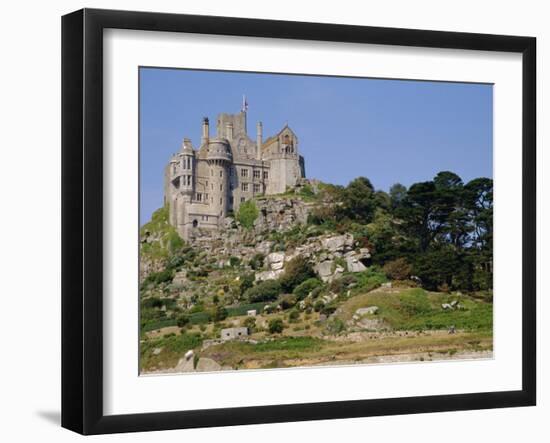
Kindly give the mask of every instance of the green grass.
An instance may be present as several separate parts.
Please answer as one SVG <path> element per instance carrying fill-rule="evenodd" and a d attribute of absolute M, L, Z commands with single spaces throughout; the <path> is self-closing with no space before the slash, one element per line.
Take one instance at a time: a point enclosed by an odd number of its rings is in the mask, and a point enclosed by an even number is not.
<path fill-rule="evenodd" d="M 142 369 L 148 370 L 174 367 L 182 356 L 189 350 L 199 348 L 202 344 L 203 338 L 198 334 L 193 333 L 191 334 L 171 335 L 169 336 L 145 341 L 140 344 L 140 365 Z M 161 352 L 156 355 L 152 352 L 157 348 L 161 348 Z"/>
<path fill-rule="evenodd" d="M 142 243 L 140 253 L 142 256 L 146 256 L 153 259 L 168 258 L 169 256 L 183 247 L 184 243 L 174 228 L 168 223 L 169 212 L 169 208 L 167 204 L 153 213 L 150 221 L 140 228 L 140 236 L 144 236 L 147 231 L 152 236 L 158 237 L 158 241 Z"/>
<path fill-rule="evenodd" d="M 342 305 L 342 312 L 339 316 L 345 320 L 349 320 L 358 308 L 369 306 L 378 306 L 379 310 L 375 317 L 381 319 L 395 330 L 425 330 L 446 329 L 453 325 L 458 329 L 474 331 L 479 330 L 492 330 L 493 322 L 493 305 L 489 303 L 464 296 L 458 298 L 448 294 L 428 292 L 419 288 L 405 289 L 397 293 L 388 291 L 378 291 L 353 297 Z M 457 299 L 465 309 L 443 310 L 441 304 Z"/>
<path fill-rule="evenodd" d="M 228 313 L 228 317 L 238 316 L 242 316 L 247 315 L 247 310 L 256 310 L 259 314 L 267 303 L 265 302 L 258 302 L 256 303 L 245 304 L 241 305 L 232 307 L 226 307 Z"/>

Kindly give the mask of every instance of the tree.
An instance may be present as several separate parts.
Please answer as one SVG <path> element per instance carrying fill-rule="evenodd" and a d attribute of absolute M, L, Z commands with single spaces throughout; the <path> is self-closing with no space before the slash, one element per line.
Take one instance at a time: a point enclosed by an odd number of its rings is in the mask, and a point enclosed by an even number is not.
<path fill-rule="evenodd" d="M 403 185 L 399 183 L 395 183 L 395 184 L 391 186 L 389 191 L 391 206 L 394 209 L 398 208 L 406 197 L 407 192 L 407 188 Z"/>
<path fill-rule="evenodd" d="M 342 207 L 342 213 L 351 219 L 360 220 L 367 223 L 372 219 L 376 206 L 374 187 L 368 178 L 364 177 L 359 177 L 350 182 L 343 192 Z"/>
<path fill-rule="evenodd" d="M 251 229 L 254 225 L 254 223 L 258 216 L 259 212 L 254 201 L 249 199 L 248 201 L 241 203 L 239 207 L 237 215 L 237 219 L 240 224 L 247 229 Z"/>
<path fill-rule="evenodd" d="M 292 292 L 294 288 L 306 280 L 315 276 L 311 263 L 303 256 L 300 255 L 287 262 L 283 273 L 279 279 L 282 289 L 287 292 Z"/>
<path fill-rule="evenodd" d="M 246 290 L 243 296 L 248 299 L 250 303 L 260 302 L 267 301 L 271 301 L 277 299 L 281 291 L 281 284 L 276 280 L 267 280 L 262 282 L 257 285 Z"/>
<path fill-rule="evenodd" d="M 293 293 L 297 298 L 298 300 L 302 300 L 307 297 L 307 295 L 315 289 L 323 284 L 322 281 L 317 278 L 309 278 L 298 285 L 294 288 Z"/>

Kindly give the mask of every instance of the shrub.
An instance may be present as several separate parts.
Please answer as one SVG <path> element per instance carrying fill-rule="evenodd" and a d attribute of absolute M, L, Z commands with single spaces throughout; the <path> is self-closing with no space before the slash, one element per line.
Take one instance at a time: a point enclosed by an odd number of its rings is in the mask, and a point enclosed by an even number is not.
<path fill-rule="evenodd" d="M 329 305 L 324 305 L 323 307 L 320 311 L 321 314 L 326 314 L 324 315 L 328 316 L 332 314 L 336 311 L 337 307 L 331 304 L 327 304 Z"/>
<path fill-rule="evenodd" d="M 217 322 L 222 321 L 226 319 L 228 315 L 227 309 L 226 309 L 222 306 L 217 306 L 213 311 L 211 317 L 214 322 Z"/>
<path fill-rule="evenodd" d="M 272 319 L 269 321 L 268 328 L 270 333 L 273 334 L 278 333 L 282 333 L 284 326 L 283 322 L 281 319 L 277 318 L 278 319 Z"/>
<path fill-rule="evenodd" d="M 296 297 L 293 295 L 286 295 L 282 297 L 281 302 L 280 304 L 282 309 L 285 310 L 293 307 L 296 305 L 297 301 Z"/>
<path fill-rule="evenodd" d="M 295 310 L 294 310 L 290 312 L 289 317 L 289 322 L 293 322 L 292 323 L 296 322 L 299 318 L 300 314 L 299 311 Z"/>
<path fill-rule="evenodd" d="M 179 316 L 178 317 L 176 321 L 177 326 L 181 328 L 185 327 L 190 321 L 189 317 L 188 316 L 184 314 Z"/>
<path fill-rule="evenodd" d="M 400 258 L 388 262 L 384 265 L 383 270 L 387 277 L 393 280 L 406 280 L 411 275 L 412 271 L 412 267 L 405 258 Z"/>
<path fill-rule="evenodd" d="M 253 200 L 249 200 L 242 203 L 239 207 L 239 209 L 236 217 L 240 224 L 247 229 L 251 229 L 253 227 L 254 223 L 258 216 L 259 212 L 254 201 Z"/>
<path fill-rule="evenodd" d="M 173 269 L 166 269 L 160 272 L 156 272 L 149 274 L 142 284 L 145 286 L 150 283 L 157 284 L 168 282 L 173 280 L 174 274 Z"/>
<path fill-rule="evenodd" d="M 262 282 L 255 286 L 250 288 L 245 291 L 244 296 L 252 303 L 263 301 L 271 301 L 276 299 L 279 295 L 281 291 L 281 287 L 280 283 L 276 280 L 268 280 L 263 282 Z"/>
<path fill-rule="evenodd" d="M 249 331 L 253 330 L 256 326 L 256 319 L 253 317 L 247 317 L 242 321 L 242 325 L 243 327 L 247 327 L 249 330 Z"/>
<path fill-rule="evenodd" d="M 253 270 L 258 270 L 262 268 L 264 264 L 264 262 L 265 256 L 260 253 L 256 253 L 251 259 L 249 264 Z"/>
<path fill-rule="evenodd" d="M 310 278 L 315 277 L 312 265 L 304 256 L 297 256 L 289 261 L 285 266 L 285 269 L 279 280 L 283 290 L 290 292 L 301 283 Z"/>
<path fill-rule="evenodd" d="M 345 330 L 345 324 L 342 320 L 338 318 L 333 319 L 327 323 L 326 329 L 329 334 L 338 334 Z"/>
<path fill-rule="evenodd" d="M 248 273 L 240 276 L 239 281 L 240 281 L 239 292 L 241 296 L 246 292 L 246 290 L 253 287 L 255 279 L 255 277 L 254 273 Z"/>
<path fill-rule="evenodd" d="M 322 282 L 317 278 L 309 278 L 298 285 L 294 288 L 293 293 L 299 301 L 303 299 L 311 292 L 317 287 L 322 286 Z"/>
<path fill-rule="evenodd" d="M 229 263 L 231 267 L 237 267 L 241 262 L 240 258 L 233 256 L 232 255 L 229 259 Z"/>
<path fill-rule="evenodd" d="M 325 304 L 322 300 L 318 300 L 314 305 L 314 310 L 315 312 L 319 312 L 324 308 Z"/>

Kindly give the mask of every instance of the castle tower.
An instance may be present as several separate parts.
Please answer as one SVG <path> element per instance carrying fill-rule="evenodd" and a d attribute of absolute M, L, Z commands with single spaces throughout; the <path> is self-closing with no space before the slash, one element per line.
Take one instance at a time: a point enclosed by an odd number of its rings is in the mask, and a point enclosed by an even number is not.
<path fill-rule="evenodd" d="M 181 172 L 180 181 L 180 190 L 181 194 L 188 195 L 192 195 L 194 187 L 194 156 L 195 154 L 189 139 L 185 138 L 182 147 L 182 154 L 180 158 L 180 168 Z"/>
<path fill-rule="evenodd" d="M 229 204 L 229 172 L 232 161 L 231 147 L 226 139 L 215 138 L 210 140 L 208 147 L 207 160 L 210 172 L 211 195 L 210 206 L 211 211 L 222 219 L 227 215 Z"/>

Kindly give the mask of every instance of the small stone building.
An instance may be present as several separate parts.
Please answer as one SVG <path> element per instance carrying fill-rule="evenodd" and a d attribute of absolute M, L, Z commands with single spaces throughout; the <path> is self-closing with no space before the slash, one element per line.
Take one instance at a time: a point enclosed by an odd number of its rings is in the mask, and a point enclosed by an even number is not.
<path fill-rule="evenodd" d="M 248 328 L 246 327 L 235 327 L 233 328 L 226 328 L 221 330 L 221 339 L 224 340 L 228 340 L 239 339 L 244 338 L 248 336 Z"/>
<path fill-rule="evenodd" d="M 184 138 L 180 152 L 173 155 L 165 169 L 164 186 L 164 204 L 169 206 L 169 221 L 183 239 L 188 240 L 198 237 L 223 227 L 225 218 L 230 211 L 237 211 L 241 203 L 258 196 L 284 193 L 288 187 L 294 187 L 305 175 L 304 158 L 298 153 L 298 138 L 286 124 L 275 136 L 264 139 L 261 121 L 256 126 L 256 140 L 251 139 L 247 132 L 247 107 L 243 103 L 243 108 L 239 114 L 219 114 L 217 118 L 217 134 L 211 137 L 209 119 L 204 117 L 202 127 L 202 137 L 196 149 L 189 138 Z"/>

